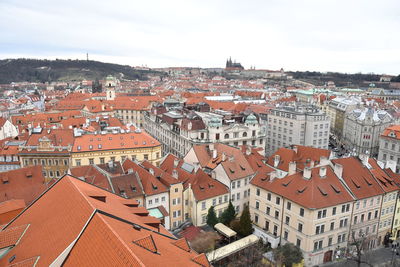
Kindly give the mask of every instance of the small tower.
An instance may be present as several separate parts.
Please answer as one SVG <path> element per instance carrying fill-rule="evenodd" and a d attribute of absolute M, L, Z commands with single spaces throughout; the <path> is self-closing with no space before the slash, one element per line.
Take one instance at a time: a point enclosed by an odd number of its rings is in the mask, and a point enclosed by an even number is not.
<path fill-rule="evenodd" d="M 113 76 L 109 75 L 106 79 L 106 100 L 114 100 L 116 95 L 115 89 L 116 87 L 116 80 Z"/>

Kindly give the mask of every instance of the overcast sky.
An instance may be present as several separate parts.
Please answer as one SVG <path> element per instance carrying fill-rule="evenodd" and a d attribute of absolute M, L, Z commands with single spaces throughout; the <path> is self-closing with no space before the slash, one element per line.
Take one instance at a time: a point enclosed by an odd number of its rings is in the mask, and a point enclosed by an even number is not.
<path fill-rule="evenodd" d="M 182 66 L 205 67 L 223 67 L 227 58 L 230 56 L 243 64 L 245 68 L 255 67 L 266 69 L 305 70 L 400 74 L 400 0 L 241 0 L 209 0 L 189 1 L 161 0 L 157 1 L 145 0 L 139 1 L 131 0 L 0 0 L 0 58 L 28 57 L 33 58 L 61 58 L 84 59 L 88 51 L 90 59 L 138 66 L 145 65 L 152 67 Z"/>

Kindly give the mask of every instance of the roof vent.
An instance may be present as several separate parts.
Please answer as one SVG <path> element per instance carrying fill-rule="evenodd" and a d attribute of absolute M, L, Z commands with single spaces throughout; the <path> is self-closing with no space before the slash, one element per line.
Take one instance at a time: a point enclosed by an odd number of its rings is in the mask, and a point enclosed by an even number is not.
<path fill-rule="evenodd" d="M 136 230 L 140 231 L 142 228 L 141 226 L 137 224 L 133 224 L 133 228 Z"/>

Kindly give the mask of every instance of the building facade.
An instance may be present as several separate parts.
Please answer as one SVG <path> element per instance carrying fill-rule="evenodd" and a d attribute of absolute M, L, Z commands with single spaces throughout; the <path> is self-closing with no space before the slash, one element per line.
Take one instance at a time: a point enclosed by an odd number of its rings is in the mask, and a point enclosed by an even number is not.
<path fill-rule="evenodd" d="M 328 148 L 329 141 L 330 121 L 329 117 L 314 106 L 306 105 L 298 105 L 296 106 L 288 106 L 272 109 L 268 117 L 268 127 L 266 149 L 266 154 L 270 155 L 275 152 L 278 148 L 288 146 L 294 144 L 326 149 Z"/>
<path fill-rule="evenodd" d="M 343 134 L 343 141 L 347 149 L 358 154 L 370 152 L 368 153 L 374 157 L 378 155 L 379 147 L 379 137 L 383 132 L 393 121 L 392 116 L 384 110 L 380 110 L 370 107 L 360 109 L 356 109 L 347 115 L 345 119 Z"/>

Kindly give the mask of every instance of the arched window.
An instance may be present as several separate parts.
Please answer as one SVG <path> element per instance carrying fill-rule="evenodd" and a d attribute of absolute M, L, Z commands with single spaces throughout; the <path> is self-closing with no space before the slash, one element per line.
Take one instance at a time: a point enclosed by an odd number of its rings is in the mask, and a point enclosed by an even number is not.
<path fill-rule="evenodd" d="M 226 139 L 229 139 L 229 134 L 228 133 L 224 135 L 225 140 Z"/>
<path fill-rule="evenodd" d="M 247 132 L 243 132 L 243 136 L 242 134 L 243 137 L 247 137 Z"/>

